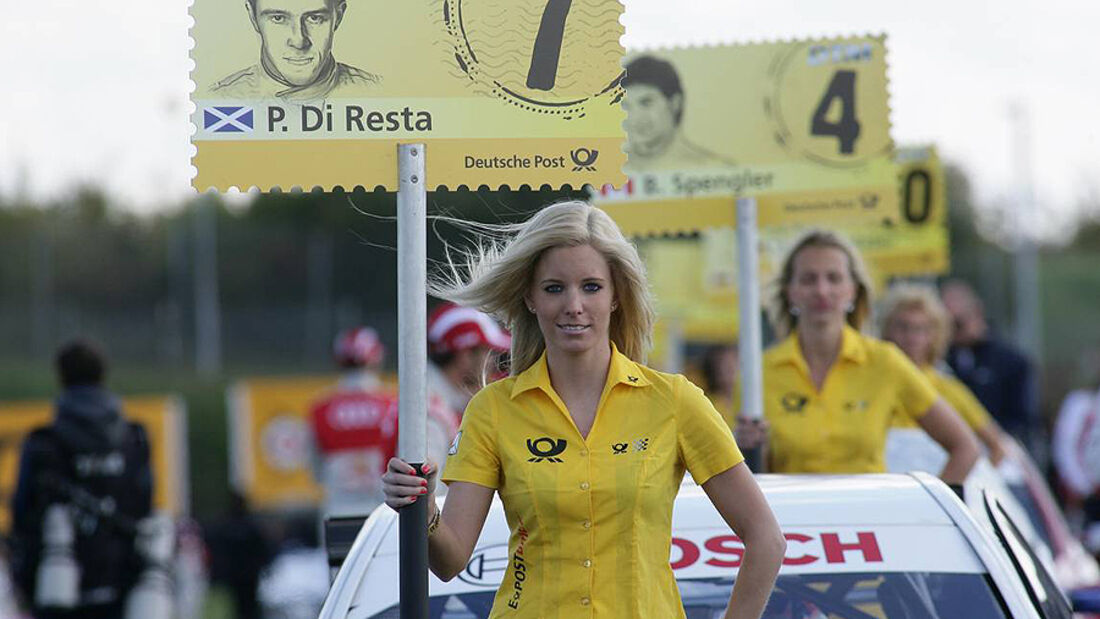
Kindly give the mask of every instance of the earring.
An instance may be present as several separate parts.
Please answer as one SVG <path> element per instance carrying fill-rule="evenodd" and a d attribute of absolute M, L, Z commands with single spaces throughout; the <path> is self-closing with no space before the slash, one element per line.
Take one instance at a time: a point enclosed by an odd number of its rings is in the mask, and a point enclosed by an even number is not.
<path fill-rule="evenodd" d="M 854 303 L 850 303 L 847 307 L 846 309 L 846 313 L 850 314 L 854 312 L 855 310 L 855 305 Z"/>
<path fill-rule="evenodd" d="M 789 314 L 796 317 L 800 315 L 801 311 L 797 306 L 791 306 L 789 310 Z"/>
<path fill-rule="evenodd" d="M 528 311 L 531 313 L 535 313 L 535 309 L 533 307 L 529 306 L 527 306 Z"/>

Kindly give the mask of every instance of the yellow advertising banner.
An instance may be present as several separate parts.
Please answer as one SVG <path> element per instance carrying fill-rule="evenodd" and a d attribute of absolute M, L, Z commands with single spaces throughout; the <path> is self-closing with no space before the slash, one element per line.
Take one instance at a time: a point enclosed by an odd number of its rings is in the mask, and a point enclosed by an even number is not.
<path fill-rule="evenodd" d="M 179 396 L 136 396 L 122 398 L 122 408 L 127 418 L 142 425 L 149 436 L 154 480 L 154 508 L 174 516 L 186 515 L 189 510 L 189 484 L 187 450 L 187 428 L 186 407 Z M 49 424 L 53 417 L 53 403 L 45 400 L 0 403 L 0 532 L 7 533 L 11 525 L 10 503 L 16 485 L 22 443 L 27 434 L 36 428 Z"/>
<path fill-rule="evenodd" d="M 625 61 L 625 98 L 629 184 L 619 190 L 606 186 L 593 197 L 631 235 L 688 232 L 708 227 L 733 225 L 733 197 L 756 197 L 760 224 L 883 220 L 897 211 L 886 73 L 885 37 L 849 37 L 845 38 L 632 52 Z"/>
<path fill-rule="evenodd" d="M 396 143 L 425 142 L 428 187 L 529 186 L 623 183 L 622 121 L 622 4 L 617 0 L 406 0 L 382 4 L 339 0 L 195 0 L 192 6 L 193 104 L 195 189 L 260 188 L 397 188 Z"/>
<path fill-rule="evenodd" d="M 685 340 L 728 341 L 735 337 L 738 329 L 736 235 L 731 228 L 701 229 L 697 238 L 644 240 L 639 244 L 647 267 L 663 328 L 673 327 Z M 935 147 L 904 147 L 897 152 L 899 205 L 897 214 L 880 224 L 827 226 L 847 235 L 860 250 L 868 266 L 876 290 L 882 292 L 892 279 L 945 274 L 950 268 L 944 173 Z M 807 226 L 770 226 L 759 229 L 761 281 L 765 283 L 765 291 L 786 251 Z"/>
<path fill-rule="evenodd" d="M 313 442 L 309 413 L 311 403 L 338 381 L 335 376 L 285 377 L 252 379 L 239 382 L 231 387 L 228 394 L 230 445 L 231 481 L 255 509 L 270 510 L 312 507 L 319 504 L 323 494 L 312 473 Z"/>

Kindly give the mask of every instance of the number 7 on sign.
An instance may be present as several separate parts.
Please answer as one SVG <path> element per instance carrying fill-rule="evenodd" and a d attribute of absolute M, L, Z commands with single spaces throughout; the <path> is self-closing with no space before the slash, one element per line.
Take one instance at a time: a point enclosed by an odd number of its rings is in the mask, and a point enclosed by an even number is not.
<path fill-rule="evenodd" d="M 526 84 L 528 88 L 547 91 L 551 90 L 555 85 L 563 39 L 566 20 L 571 7 L 571 0 L 548 0 L 542 16 L 540 27 L 535 40 Z"/>

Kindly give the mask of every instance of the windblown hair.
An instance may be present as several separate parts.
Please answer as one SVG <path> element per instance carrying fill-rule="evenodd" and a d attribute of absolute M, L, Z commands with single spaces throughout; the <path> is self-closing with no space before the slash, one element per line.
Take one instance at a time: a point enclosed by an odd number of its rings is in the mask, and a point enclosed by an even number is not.
<path fill-rule="evenodd" d="M 946 352 L 951 337 L 951 324 L 946 310 L 933 288 L 912 284 L 897 284 L 889 290 L 882 303 L 881 329 L 883 338 L 888 340 L 892 321 L 902 312 L 912 310 L 920 310 L 931 320 L 933 332 L 933 343 L 927 359 L 913 359 L 917 365 L 932 364 L 942 359 Z"/>
<path fill-rule="evenodd" d="M 798 317 L 791 312 L 792 307 L 786 291 L 793 279 L 795 258 L 804 249 L 810 247 L 821 247 L 838 249 L 848 257 L 849 273 L 856 287 L 856 295 L 853 310 L 847 314 L 847 324 L 860 331 L 871 313 L 872 291 L 867 269 L 858 250 L 846 237 L 835 231 L 819 229 L 813 229 L 800 236 L 782 259 L 780 271 L 772 284 L 771 298 L 768 304 L 769 318 L 773 328 L 779 337 L 785 337 L 797 329 Z"/>
<path fill-rule="evenodd" d="M 547 250 L 559 247 L 592 246 L 607 260 L 618 307 L 611 315 L 609 329 L 610 339 L 624 355 L 637 362 L 644 362 L 651 346 L 651 334 L 655 316 L 644 267 L 636 249 L 623 235 L 616 224 L 605 212 L 581 201 L 565 201 L 545 208 L 523 223 L 511 225 L 493 225 L 475 224 L 468 226 L 477 230 L 474 247 L 461 253 L 459 262 L 449 255 L 444 269 L 429 281 L 428 290 L 434 296 L 484 311 L 505 324 L 512 334 L 509 374 L 517 375 L 533 365 L 545 349 L 545 343 L 535 315 L 526 310 L 525 297 L 529 292 L 538 262 Z"/>

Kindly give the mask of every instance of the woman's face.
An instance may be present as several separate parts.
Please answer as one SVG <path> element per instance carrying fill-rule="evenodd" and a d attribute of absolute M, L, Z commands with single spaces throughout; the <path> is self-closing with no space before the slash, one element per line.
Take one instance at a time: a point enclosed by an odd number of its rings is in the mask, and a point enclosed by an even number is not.
<path fill-rule="evenodd" d="M 610 317 L 615 301 L 610 269 L 606 259 L 589 244 L 572 247 L 558 247 L 545 251 L 536 266 L 532 283 L 525 299 L 529 308 L 533 308 L 548 351 L 554 353 L 579 354 L 608 345 Z"/>
<path fill-rule="evenodd" d="M 798 313 L 800 326 L 817 327 L 844 323 L 848 307 L 855 301 L 856 287 L 851 275 L 848 257 L 844 251 L 834 247 L 808 246 L 798 251 L 793 260 L 792 278 L 786 290 L 790 304 Z"/>
<path fill-rule="evenodd" d="M 896 312 L 888 322 L 884 334 L 884 338 L 898 345 L 907 356 L 916 364 L 922 365 L 932 362 L 931 355 L 933 346 L 934 328 L 932 319 L 926 312 L 919 308 L 910 308 Z"/>

